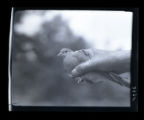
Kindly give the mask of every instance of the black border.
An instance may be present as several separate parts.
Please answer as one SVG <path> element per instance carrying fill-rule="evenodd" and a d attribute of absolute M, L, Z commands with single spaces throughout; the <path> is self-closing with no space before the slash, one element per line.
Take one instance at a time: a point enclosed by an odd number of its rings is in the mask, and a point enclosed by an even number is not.
<path fill-rule="evenodd" d="M 113 7 L 109 6 L 109 8 L 106 4 L 106 6 L 98 7 L 100 6 L 94 7 L 95 6 L 89 7 L 83 6 L 81 7 L 76 5 L 76 7 L 68 6 L 67 8 L 66 6 L 58 7 L 53 4 L 52 3 L 52 8 L 51 6 L 45 7 L 35 7 L 27 6 L 29 7 L 22 6 L 18 7 L 14 5 L 11 6 L 15 8 L 14 10 L 21 10 L 32 9 L 34 10 L 39 9 L 61 10 L 99 10 L 116 10 L 121 11 L 121 10 L 133 12 L 133 19 L 132 36 L 132 42 L 131 65 L 131 96 L 134 94 L 136 95 L 136 101 L 132 102 L 130 107 L 76 107 L 64 107 L 52 106 L 54 107 L 47 106 L 49 107 L 43 106 L 16 106 L 12 105 L 12 111 L 50 111 L 55 112 L 53 111 L 60 112 L 74 112 L 72 111 L 79 112 L 137 112 L 138 110 L 138 95 L 137 97 L 138 91 L 138 50 L 139 32 L 139 8 L 137 7 Z M 136 90 L 134 89 L 132 89 L 135 85 L 136 86 Z M 131 97 L 131 101 L 132 101 L 133 97 Z"/>

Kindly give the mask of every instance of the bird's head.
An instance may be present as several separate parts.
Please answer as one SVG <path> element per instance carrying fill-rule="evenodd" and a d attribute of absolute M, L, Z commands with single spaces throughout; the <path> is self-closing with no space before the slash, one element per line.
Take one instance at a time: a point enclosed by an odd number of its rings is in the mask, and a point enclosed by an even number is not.
<path fill-rule="evenodd" d="M 69 54 L 71 51 L 72 53 L 72 50 L 68 48 L 62 48 L 58 54 L 56 55 L 59 56 L 65 56 Z"/>

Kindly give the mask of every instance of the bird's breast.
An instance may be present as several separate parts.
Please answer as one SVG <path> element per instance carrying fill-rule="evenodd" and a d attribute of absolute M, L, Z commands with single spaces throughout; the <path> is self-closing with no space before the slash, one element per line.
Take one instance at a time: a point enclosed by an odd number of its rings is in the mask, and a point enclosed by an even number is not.
<path fill-rule="evenodd" d="M 68 55 L 64 58 L 63 62 L 64 66 L 64 68 L 67 72 L 71 72 L 73 68 L 79 64 L 80 64 L 80 63 L 76 57 L 69 55 Z"/>

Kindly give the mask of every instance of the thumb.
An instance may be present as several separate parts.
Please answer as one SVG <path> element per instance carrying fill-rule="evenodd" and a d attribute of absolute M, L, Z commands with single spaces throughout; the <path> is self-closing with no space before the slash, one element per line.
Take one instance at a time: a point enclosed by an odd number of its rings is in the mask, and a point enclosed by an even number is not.
<path fill-rule="evenodd" d="M 90 61 L 86 61 L 86 62 L 80 64 L 73 69 L 71 73 L 73 77 L 78 77 L 88 72 L 89 70 Z"/>

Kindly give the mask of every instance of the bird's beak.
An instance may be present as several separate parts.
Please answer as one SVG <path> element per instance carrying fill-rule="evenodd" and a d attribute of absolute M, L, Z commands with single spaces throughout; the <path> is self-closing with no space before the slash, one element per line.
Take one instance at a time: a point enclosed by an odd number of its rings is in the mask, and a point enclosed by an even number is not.
<path fill-rule="evenodd" d="M 57 56 L 62 56 L 62 53 L 58 53 Z"/>

